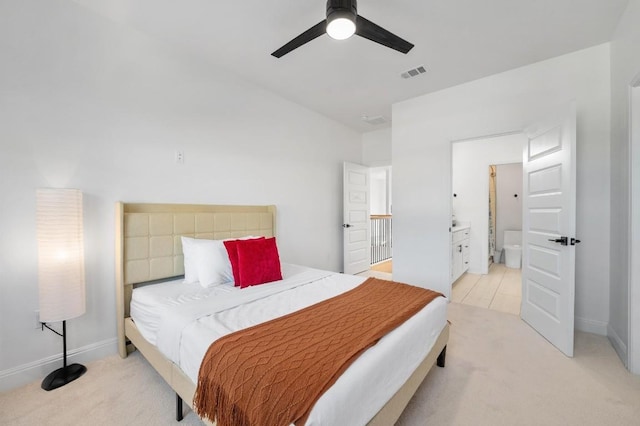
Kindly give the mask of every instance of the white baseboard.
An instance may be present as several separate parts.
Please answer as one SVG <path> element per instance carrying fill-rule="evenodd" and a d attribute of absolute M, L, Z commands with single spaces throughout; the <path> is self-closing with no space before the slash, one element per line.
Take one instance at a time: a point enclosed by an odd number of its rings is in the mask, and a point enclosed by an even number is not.
<path fill-rule="evenodd" d="M 626 367 L 628 368 L 628 357 L 627 346 L 613 328 L 609 326 L 608 329 L 607 336 L 614 349 Z"/>
<path fill-rule="evenodd" d="M 42 380 L 51 372 L 63 366 L 63 354 L 61 353 L 53 356 L 38 360 L 9 369 L 0 371 L 0 392 L 7 391 L 32 382 Z M 67 352 L 67 363 L 86 363 L 112 355 L 117 353 L 117 339 L 113 338 L 81 347 Z"/>
<path fill-rule="evenodd" d="M 577 317 L 575 317 L 575 323 L 574 325 L 577 330 L 598 335 L 607 336 L 608 322 L 594 320 Z"/>

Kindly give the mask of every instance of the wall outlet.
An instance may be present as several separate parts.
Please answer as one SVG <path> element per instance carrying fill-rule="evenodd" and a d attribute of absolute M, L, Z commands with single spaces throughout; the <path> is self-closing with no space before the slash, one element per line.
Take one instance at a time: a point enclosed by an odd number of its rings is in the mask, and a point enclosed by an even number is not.
<path fill-rule="evenodd" d="M 178 164 L 184 164 L 184 152 L 180 150 L 176 150 L 178 151 L 175 151 L 175 162 Z"/>
<path fill-rule="evenodd" d="M 42 327 L 40 320 L 39 311 L 40 310 L 35 310 L 35 329 L 41 329 Z"/>

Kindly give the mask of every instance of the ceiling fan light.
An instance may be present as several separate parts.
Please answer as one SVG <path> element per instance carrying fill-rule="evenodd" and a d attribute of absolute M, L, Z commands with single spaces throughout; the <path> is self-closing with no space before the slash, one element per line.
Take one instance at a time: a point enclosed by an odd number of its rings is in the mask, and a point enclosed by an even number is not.
<path fill-rule="evenodd" d="M 335 13 L 327 19 L 327 34 L 332 38 L 338 40 L 342 40 L 346 39 L 350 37 L 355 33 L 356 29 L 355 23 L 350 14 L 341 14 Z"/>

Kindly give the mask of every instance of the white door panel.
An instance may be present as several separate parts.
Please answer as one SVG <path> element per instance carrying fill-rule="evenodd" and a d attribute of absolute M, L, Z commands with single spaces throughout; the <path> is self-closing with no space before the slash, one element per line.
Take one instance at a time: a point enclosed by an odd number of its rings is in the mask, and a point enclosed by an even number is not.
<path fill-rule="evenodd" d="M 531 206 L 529 210 L 530 220 L 530 230 L 541 233 L 554 234 L 560 234 L 560 218 L 562 210 L 558 208 L 538 208 Z"/>
<path fill-rule="evenodd" d="M 349 163 L 344 163 L 343 186 L 343 197 L 344 201 L 343 224 L 344 234 L 343 239 L 344 250 L 343 271 L 348 274 L 354 274 L 370 269 L 370 232 L 369 228 L 370 220 L 370 196 L 369 169 L 361 165 Z"/>
<path fill-rule="evenodd" d="M 523 223 L 523 277 L 522 318 L 566 355 L 573 357 L 575 285 L 575 247 L 570 244 L 575 234 L 575 166 L 576 118 L 575 103 L 571 103 L 563 112 L 547 122 L 538 124 L 526 132 L 528 140 L 524 150 L 523 161 L 524 178 Z"/>

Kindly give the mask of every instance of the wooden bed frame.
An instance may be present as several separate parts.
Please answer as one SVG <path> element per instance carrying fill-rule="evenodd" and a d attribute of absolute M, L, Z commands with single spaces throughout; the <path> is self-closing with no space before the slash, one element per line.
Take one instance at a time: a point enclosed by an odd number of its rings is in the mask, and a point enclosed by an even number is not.
<path fill-rule="evenodd" d="M 276 235 L 276 206 L 245 206 L 166 204 L 133 204 L 118 202 L 115 209 L 116 236 L 115 240 L 117 321 L 118 345 L 120 356 L 124 358 L 137 348 L 176 393 L 176 420 L 182 420 L 182 401 L 191 408 L 196 385 L 178 366 L 167 358 L 143 337 L 129 316 L 129 307 L 134 286 L 184 275 L 181 236 L 213 239 L 236 238 L 252 235 L 269 237 Z M 434 364 L 444 367 L 449 328 L 448 323 L 438 337 L 432 349 L 399 391 L 388 401 L 368 424 L 373 425 L 387 425 L 394 424 Z"/>

